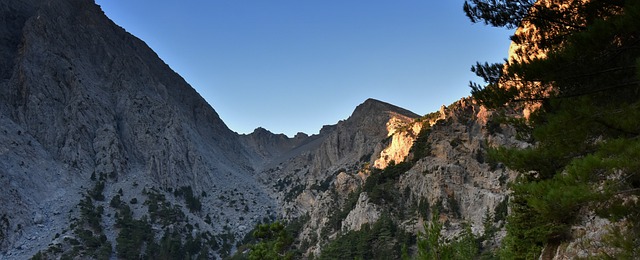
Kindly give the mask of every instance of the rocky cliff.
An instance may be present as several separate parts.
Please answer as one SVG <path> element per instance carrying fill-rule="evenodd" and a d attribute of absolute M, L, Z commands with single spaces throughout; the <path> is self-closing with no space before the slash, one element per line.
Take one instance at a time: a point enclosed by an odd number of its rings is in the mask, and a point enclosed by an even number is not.
<path fill-rule="evenodd" d="M 200 220 L 202 229 L 220 233 L 224 227 L 252 226 L 256 217 L 266 215 L 267 207 L 276 207 L 252 176 L 254 160 L 259 154 L 245 147 L 237 134 L 228 129 L 215 112 L 181 77 L 174 72 L 144 43 L 110 21 L 92 0 L 35 1 L 10 0 L 0 3 L 0 42 L 1 48 L 0 127 L 3 133 L 0 145 L 0 181 L 4 187 L 0 193 L 0 214 L 4 220 L 0 248 L 7 257 L 23 258 L 43 249 L 56 237 L 68 234 L 69 219 L 79 218 L 76 207 L 86 190 L 94 186 L 104 186 L 103 193 L 108 201 L 119 190 L 124 190 L 123 198 L 138 198 L 142 203 L 131 206 L 136 216 L 144 214 L 142 205 L 147 189 L 155 188 L 167 194 L 182 187 L 188 187 L 203 203 L 203 210 L 189 215 L 200 219 L 210 216 L 221 221 L 206 224 Z M 235 213 L 239 206 L 220 202 L 219 195 L 232 200 L 253 201 L 246 211 Z M 105 225 L 114 219 L 104 214 L 102 224 L 107 230 L 107 238 L 114 242 L 116 229 Z M 94 199 L 95 206 L 103 206 L 104 202 Z M 239 220 L 241 215 L 249 215 L 244 222 Z M 175 204 L 184 204 L 178 198 Z"/>

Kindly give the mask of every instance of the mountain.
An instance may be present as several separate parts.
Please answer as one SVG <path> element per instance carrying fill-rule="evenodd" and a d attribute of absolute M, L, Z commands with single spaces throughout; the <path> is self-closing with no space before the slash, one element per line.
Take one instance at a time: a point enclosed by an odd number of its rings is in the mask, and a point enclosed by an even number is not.
<path fill-rule="evenodd" d="M 258 173 L 259 179 L 266 185 L 273 185 L 273 192 L 281 205 L 285 205 L 284 217 L 298 216 L 309 209 L 313 204 L 308 205 L 304 201 L 309 199 L 307 194 L 301 192 L 315 185 L 325 185 L 333 179 L 343 169 L 356 169 L 365 164 L 373 164 L 382 150 L 386 147 L 385 141 L 394 133 L 389 129 L 408 124 L 419 116 L 414 113 L 387 103 L 372 99 L 369 99 L 357 107 L 349 118 L 330 126 L 324 126 L 317 136 L 312 136 L 306 141 L 266 163 Z"/>
<path fill-rule="evenodd" d="M 109 199 L 121 189 L 123 199 L 143 198 L 143 190 L 154 188 L 169 194 L 182 187 L 189 187 L 196 196 L 207 193 L 207 198 L 201 198 L 206 209 L 195 213 L 187 212 L 188 217 L 204 218 L 208 213 L 233 212 L 236 206 L 217 205 L 218 195 L 234 200 L 250 200 L 261 207 L 250 207 L 245 214 L 265 215 L 269 207 L 276 207 L 252 176 L 255 152 L 245 149 L 238 135 L 231 131 L 200 95 L 162 61 L 145 43 L 131 35 L 108 19 L 97 5 L 87 0 L 37 1 L 9 0 L 0 4 L 3 19 L 1 47 L 2 53 L 0 99 L 0 118 L 2 131 L 0 179 L 2 185 L 0 214 L 4 221 L 0 241 L 2 252 L 18 248 L 18 258 L 45 249 L 54 236 L 64 235 L 70 219 L 77 218 L 77 205 L 88 188 L 104 186 L 103 196 Z M 208 230 L 221 231 L 225 223 L 212 223 Z M 135 216 L 141 213 L 140 204 L 131 206 Z M 255 219 L 233 224 L 251 226 Z M 105 235 L 113 242 L 116 235 L 112 230 Z M 240 213 L 232 213 L 227 218 L 238 220 Z M 105 203 L 93 198 L 96 207 Z M 111 220 L 105 215 L 102 220 L 107 223 Z M 246 192 L 236 193 L 238 189 Z"/>
<path fill-rule="evenodd" d="M 364 257 L 383 259 L 400 259 L 400 249 L 416 242 L 411 242 L 419 232 L 424 232 L 424 224 L 437 212 L 440 219 L 448 225 L 442 234 L 451 240 L 464 230 L 465 225 L 470 225 L 478 237 L 486 233 L 487 228 L 498 230 L 483 240 L 486 250 L 496 247 L 504 233 L 503 226 L 507 208 L 507 183 L 515 177 L 515 173 L 485 159 L 487 147 L 500 145 L 515 146 L 524 146 L 528 144 L 515 140 L 512 129 L 505 125 L 496 124 L 494 115 L 468 99 L 463 99 L 438 112 L 410 120 L 391 119 L 378 127 L 387 126 L 388 138 L 380 138 L 371 156 L 334 167 L 329 167 L 326 173 L 306 184 L 297 198 L 298 209 L 304 221 L 298 235 L 301 245 L 298 249 L 304 252 L 305 256 L 314 255 L 324 259 Z M 392 233 L 392 237 L 380 238 L 376 230 L 381 227 Z M 359 245 L 354 239 L 364 239 L 378 246 L 348 246 Z M 394 151 L 407 151 L 403 153 L 397 153 L 395 158 L 384 158 Z M 486 216 L 500 216 L 488 220 Z M 377 253 L 395 252 L 389 255 Z M 358 254 L 362 250 L 369 253 Z"/>

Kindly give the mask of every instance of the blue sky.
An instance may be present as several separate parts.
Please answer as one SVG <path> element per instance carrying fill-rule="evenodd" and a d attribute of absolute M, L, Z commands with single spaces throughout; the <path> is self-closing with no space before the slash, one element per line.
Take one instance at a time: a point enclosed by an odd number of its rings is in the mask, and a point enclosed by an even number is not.
<path fill-rule="evenodd" d="M 441 105 L 447 105 L 469 94 L 468 81 L 479 81 L 469 69 L 477 61 L 497 62 L 507 57 L 512 31 L 471 23 L 462 11 L 463 0 L 430 1 L 424 0 L 269 0 L 167 0 L 145 1 L 119 0 L 95 0 L 110 18 L 129 32 L 145 41 L 170 67 L 178 73 L 206 99 L 231 129 L 240 133 L 249 133 L 260 126 L 276 133 L 284 133 L 291 136 L 298 132 L 316 134 L 323 125 L 333 124 L 348 117 L 356 106 L 368 98 L 374 98 L 403 107 L 421 115 L 438 110 Z"/>

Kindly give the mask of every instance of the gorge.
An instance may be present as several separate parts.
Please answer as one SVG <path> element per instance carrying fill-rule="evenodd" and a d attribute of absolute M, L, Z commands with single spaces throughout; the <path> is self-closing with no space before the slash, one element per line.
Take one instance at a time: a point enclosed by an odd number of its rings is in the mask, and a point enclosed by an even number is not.
<path fill-rule="evenodd" d="M 521 119 L 521 109 L 490 110 L 469 96 L 424 116 L 382 101 L 368 98 L 346 119 L 323 127 L 318 134 L 289 137 L 259 127 L 252 134 L 238 134 L 229 129 L 214 110 L 184 79 L 170 68 L 145 43 L 111 21 L 92 0 L 5 0 L 0 5 L 0 186 L 0 259 L 112 259 L 116 258 L 175 259 L 214 259 L 241 257 L 251 250 L 251 232 L 259 223 L 286 223 L 291 236 L 292 257 L 329 259 L 363 257 L 374 259 L 400 259 L 402 255 L 417 256 L 420 234 L 428 233 L 431 221 L 442 223 L 441 238 L 454 244 L 471 231 L 481 254 L 494 257 L 506 233 L 505 224 L 509 210 L 510 183 L 516 180 L 518 173 L 491 159 L 487 151 L 497 147 L 528 148 L 534 145 L 519 135 L 518 129 L 504 120 L 504 114 Z M 587 255 L 597 251 L 606 220 L 585 214 L 564 246 L 549 254 L 557 259 Z M 347 245 L 350 238 L 369 238 L 369 245 Z"/>

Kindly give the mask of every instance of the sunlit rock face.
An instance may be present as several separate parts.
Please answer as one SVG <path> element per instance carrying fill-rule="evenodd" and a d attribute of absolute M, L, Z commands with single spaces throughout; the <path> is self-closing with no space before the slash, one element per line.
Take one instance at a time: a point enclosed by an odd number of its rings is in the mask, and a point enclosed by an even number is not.
<path fill-rule="evenodd" d="M 534 16 L 541 12 L 541 8 L 551 9 L 563 14 L 564 18 L 571 20 L 565 24 L 552 22 L 546 23 L 547 28 L 541 30 L 534 25 L 529 19 L 524 19 L 514 33 L 515 38 L 520 38 L 520 43 L 513 42 L 509 49 L 508 61 L 513 62 L 526 62 L 536 58 L 545 58 L 550 49 L 539 44 L 545 40 L 551 40 L 556 37 L 561 36 L 576 29 L 571 26 L 581 26 L 585 24 L 585 18 L 579 15 L 578 6 L 582 5 L 589 0 L 539 0 L 533 6 L 530 12 L 530 16 Z"/>
<path fill-rule="evenodd" d="M 421 129 L 423 124 L 420 122 L 407 123 L 407 118 L 401 118 L 393 117 L 387 124 L 388 138 L 390 138 L 390 144 L 380 152 L 378 158 L 374 163 L 374 167 L 381 169 L 385 168 L 392 162 L 402 162 L 407 157 L 412 146 Z"/>
<path fill-rule="evenodd" d="M 552 41 L 557 37 L 567 34 L 575 29 L 560 23 L 548 23 L 543 31 L 535 26 L 529 19 L 524 19 L 516 30 L 514 36 L 518 42 L 512 42 L 509 48 L 507 62 L 505 72 L 510 63 L 526 63 L 535 59 L 545 58 L 547 53 L 554 50 L 540 43 Z M 576 5 L 581 5 L 588 0 L 572 0 L 568 1 L 550 0 L 539 0 L 533 6 L 531 10 L 531 15 L 535 15 L 540 12 L 540 8 L 549 8 L 562 13 L 567 18 L 571 19 L 570 23 L 576 26 L 580 26 L 584 24 L 584 17 L 581 17 L 578 13 Z M 507 88 L 513 87 L 520 88 L 524 87 L 528 88 L 541 86 L 538 82 L 521 82 L 517 81 L 502 82 L 501 85 Z M 535 102 L 529 102 L 521 106 L 522 114 L 524 118 L 528 118 L 532 113 L 540 107 L 540 104 Z M 543 89 L 541 94 L 546 95 L 554 91 L 549 85 Z"/>

